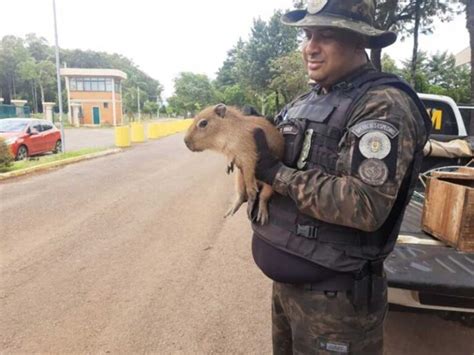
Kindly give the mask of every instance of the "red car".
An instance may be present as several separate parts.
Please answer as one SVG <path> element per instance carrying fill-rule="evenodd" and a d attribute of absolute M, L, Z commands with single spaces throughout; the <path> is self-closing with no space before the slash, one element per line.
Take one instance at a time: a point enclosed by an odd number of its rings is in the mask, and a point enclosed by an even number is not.
<path fill-rule="evenodd" d="M 29 156 L 35 155 L 51 151 L 54 153 L 60 152 L 62 147 L 60 131 L 49 121 L 40 119 L 18 118 L 7 118 L 5 119 L 0 119 L 0 137 L 4 138 L 6 143 L 10 148 L 16 160 L 20 160 L 25 159 Z"/>

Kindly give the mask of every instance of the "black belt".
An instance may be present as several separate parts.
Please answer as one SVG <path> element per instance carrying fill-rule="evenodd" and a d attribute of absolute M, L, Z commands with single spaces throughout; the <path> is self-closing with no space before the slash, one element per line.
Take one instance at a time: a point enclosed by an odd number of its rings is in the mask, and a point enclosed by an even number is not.
<path fill-rule="evenodd" d="M 352 289 L 354 285 L 355 280 L 353 274 L 343 274 L 314 283 L 290 284 L 293 287 L 310 291 L 332 292 L 341 291 L 348 291 Z"/>
<path fill-rule="evenodd" d="M 372 275 L 381 276 L 383 275 L 383 260 L 374 262 L 369 262 L 356 274 L 342 273 L 334 277 L 329 278 L 321 281 L 312 283 L 290 284 L 291 286 L 302 289 L 312 291 L 330 292 L 331 291 L 349 291 L 353 290 L 356 281 Z"/>

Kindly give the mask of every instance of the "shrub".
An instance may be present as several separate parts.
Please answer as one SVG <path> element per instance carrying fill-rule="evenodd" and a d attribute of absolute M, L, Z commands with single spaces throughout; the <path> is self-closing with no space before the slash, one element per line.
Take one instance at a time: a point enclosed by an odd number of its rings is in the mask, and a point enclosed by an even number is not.
<path fill-rule="evenodd" d="M 0 137 L 0 169 L 5 168 L 11 166 L 14 159 L 10 149 L 3 138 Z"/>

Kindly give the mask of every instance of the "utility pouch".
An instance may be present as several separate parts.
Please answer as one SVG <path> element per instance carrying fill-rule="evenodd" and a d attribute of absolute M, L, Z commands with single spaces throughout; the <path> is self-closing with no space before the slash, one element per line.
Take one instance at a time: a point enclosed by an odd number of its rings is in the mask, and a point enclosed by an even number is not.
<path fill-rule="evenodd" d="M 296 164 L 300 155 L 304 140 L 305 136 L 304 134 L 305 132 L 306 124 L 305 120 L 295 119 L 290 121 L 286 121 L 280 124 L 278 127 L 283 136 L 285 141 L 285 145 L 284 156 L 282 162 L 289 167 L 296 168 Z"/>
<path fill-rule="evenodd" d="M 370 274 L 359 279 L 355 279 L 351 295 L 351 300 L 354 307 L 357 311 L 360 311 L 367 307 L 370 294 L 369 292 L 370 284 Z"/>

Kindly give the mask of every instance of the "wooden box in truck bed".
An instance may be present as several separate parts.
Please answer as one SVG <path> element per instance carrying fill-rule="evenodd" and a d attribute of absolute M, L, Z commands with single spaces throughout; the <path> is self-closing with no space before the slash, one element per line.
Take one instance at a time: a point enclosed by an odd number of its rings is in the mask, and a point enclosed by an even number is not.
<path fill-rule="evenodd" d="M 454 247 L 461 251 L 470 252 L 474 251 L 474 169 L 463 168 L 463 170 L 451 173 L 434 173 L 428 180 L 422 219 L 422 226 L 423 230 L 449 245 Z"/>

